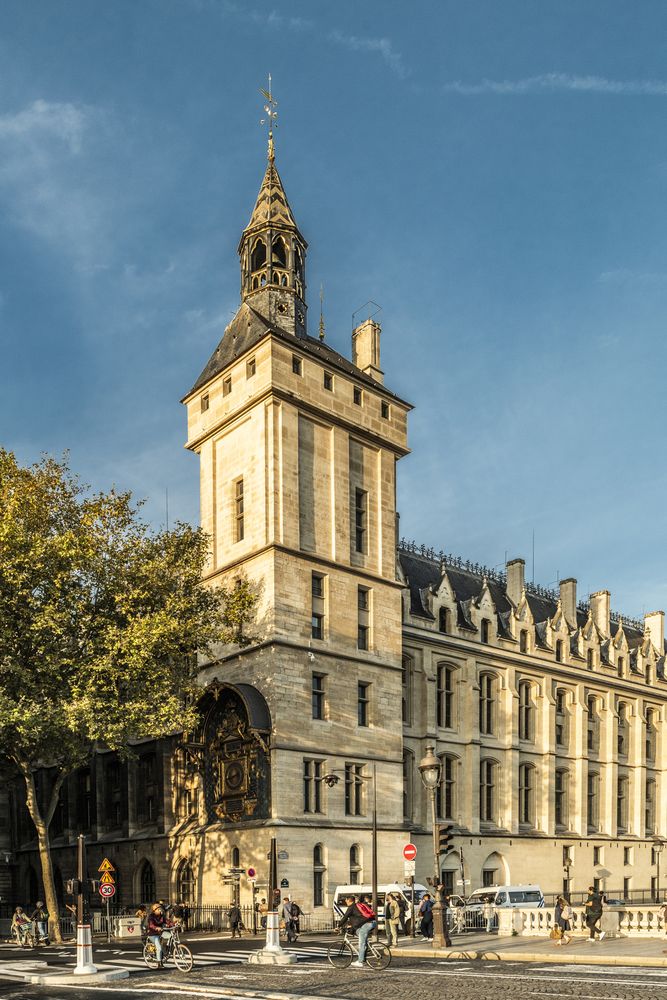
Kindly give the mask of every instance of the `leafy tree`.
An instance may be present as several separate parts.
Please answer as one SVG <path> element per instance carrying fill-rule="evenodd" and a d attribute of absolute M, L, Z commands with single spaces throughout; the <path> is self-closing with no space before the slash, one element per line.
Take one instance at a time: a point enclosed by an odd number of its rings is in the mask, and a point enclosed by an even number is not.
<path fill-rule="evenodd" d="M 247 581 L 240 578 L 227 590 L 201 584 L 209 543 L 203 532 L 181 523 L 173 531 L 150 532 L 128 493 L 89 494 L 66 464 L 47 457 L 31 467 L 21 467 L 12 453 L 0 449 L 0 753 L 11 761 L 25 781 L 27 806 L 36 830 L 47 908 L 55 916 L 57 904 L 49 846 L 49 828 L 65 777 L 88 760 L 96 742 L 128 757 L 131 738 L 156 736 L 192 727 L 196 714 L 197 653 L 209 651 L 213 642 L 247 644 L 246 625 L 253 615 L 256 599 Z M 48 766 L 52 782 L 42 802 L 35 783 L 36 771 Z M 57 921 L 52 929 L 60 940 Z"/>

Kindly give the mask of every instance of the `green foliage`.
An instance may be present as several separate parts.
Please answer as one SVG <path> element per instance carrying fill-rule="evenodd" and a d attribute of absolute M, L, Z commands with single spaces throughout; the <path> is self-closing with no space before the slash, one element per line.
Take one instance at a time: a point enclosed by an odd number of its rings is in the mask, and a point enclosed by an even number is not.
<path fill-rule="evenodd" d="M 88 494 L 65 463 L 46 458 L 29 468 L 20 468 L 13 454 L 0 449 L 0 753 L 12 759 L 24 774 L 41 764 L 54 764 L 64 774 L 85 761 L 95 740 L 124 754 L 132 737 L 151 737 L 184 730 L 194 724 L 197 653 L 207 652 L 215 642 L 247 644 L 246 626 L 254 614 L 256 598 L 243 578 L 227 590 L 202 586 L 209 540 L 201 531 L 180 523 L 174 530 L 151 533 L 127 493 Z"/>

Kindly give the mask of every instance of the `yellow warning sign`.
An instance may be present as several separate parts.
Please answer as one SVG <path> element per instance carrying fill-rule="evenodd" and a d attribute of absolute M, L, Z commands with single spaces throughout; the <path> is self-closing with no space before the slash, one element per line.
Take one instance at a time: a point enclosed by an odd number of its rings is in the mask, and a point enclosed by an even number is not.
<path fill-rule="evenodd" d="M 100 884 L 104 885 L 105 884 L 114 884 L 114 879 L 112 875 L 108 872 L 104 872 L 100 879 Z"/>
<path fill-rule="evenodd" d="M 106 857 L 102 862 L 98 869 L 98 872 L 114 872 L 115 868 Z"/>

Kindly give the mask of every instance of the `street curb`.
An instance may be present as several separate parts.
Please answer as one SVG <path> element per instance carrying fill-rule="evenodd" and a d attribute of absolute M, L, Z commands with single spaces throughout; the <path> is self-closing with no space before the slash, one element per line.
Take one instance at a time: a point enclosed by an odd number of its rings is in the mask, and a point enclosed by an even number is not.
<path fill-rule="evenodd" d="M 456 960 L 510 961 L 549 964 L 571 964 L 613 966 L 654 967 L 658 968 L 667 967 L 667 957 L 628 956 L 570 953 L 565 949 L 563 953 L 553 954 L 548 953 L 475 950 L 433 949 L 400 949 L 395 953 L 402 957 L 429 958 Z"/>
<path fill-rule="evenodd" d="M 36 974 L 32 972 L 26 972 L 22 977 L 24 982 L 36 985 L 70 985 L 75 984 L 88 985 L 98 983 L 110 982 L 129 978 L 129 970 L 119 968 L 105 968 L 100 966 L 97 973 L 88 975 L 76 975 L 72 973 L 59 974 L 55 973 Z"/>

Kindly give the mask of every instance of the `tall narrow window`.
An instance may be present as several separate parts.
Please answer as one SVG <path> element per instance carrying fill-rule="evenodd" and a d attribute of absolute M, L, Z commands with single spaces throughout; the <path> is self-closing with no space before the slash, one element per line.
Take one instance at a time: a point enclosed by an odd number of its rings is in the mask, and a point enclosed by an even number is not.
<path fill-rule="evenodd" d="M 587 651 L 587 668 L 591 671 L 594 667 L 594 651 L 591 647 Z"/>
<path fill-rule="evenodd" d="M 323 385 L 326 390 L 331 391 L 333 390 L 333 375 L 330 373 L 325 371 L 323 375 Z"/>
<path fill-rule="evenodd" d="M 482 674 L 480 678 L 479 687 L 479 730 L 482 735 L 494 735 L 496 726 L 496 685 L 495 678 L 489 674 Z"/>
<path fill-rule="evenodd" d="M 369 727 L 370 684 L 365 682 L 358 682 L 358 725 L 361 727 Z"/>
<path fill-rule="evenodd" d="M 210 398 L 208 393 L 204 393 L 201 398 L 201 412 L 204 413 L 209 409 L 210 405 Z"/>
<path fill-rule="evenodd" d="M 617 744 L 617 749 L 619 757 L 627 757 L 628 751 L 628 729 L 627 706 L 622 702 L 618 707 L 618 721 Z"/>
<path fill-rule="evenodd" d="M 354 404 L 358 405 L 362 405 L 362 390 L 355 386 L 353 389 L 353 400 Z"/>
<path fill-rule="evenodd" d="M 358 589 L 358 628 L 357 645 L 360 650 L 368 650 L 370 646 L 371 595 L 369 588 L 360 586 Z"/>
<path fill-rule="evenodd" d="M 481 624 L 481 639 L 482 643 L 489 644 L 490 624 L 488 619 L 482 619 Z"/>
<path fill-rule="evenodd" d="M 617 784 L 616 807 L 616 814 L 617 832 L 622 833 L 627 831 L 628 817 L 628 777 L 619 775 Z"/>
<path fill-rule="evenodd" d="M 256 373 L 256 360 L 254 357 L 247 360 L 246 365 L 246 377 L 249 379 L 253 377 Z"/>
<path fill-rule="evenodd" d="M 322 813 L 322 798 L 323 760 L 304 759 L 304 813 Z"/>
<path fill-rule="evenodd" d="M 587 780 L 587 823 L 589 832 L 593 832 L 599 830 L 599 774 L 595 773 L 589 773 Z"/>
<path fill-rule="evenodd" d="M 444 819 L 454 820 L 456 812 L 456 772 L 457 762 L 456 758 L 450 755 L 443 755 L 440 757 L 441 763 L 441 779 L 436 791 L 436 811 L 439 818 Z"/>
<path fill-rule="evenodd" d="M 439 610 L 438 623 L 439 621 L 439 631 L 443 633 L 450 633 L 450 613 L 448 608 L 442 607 Z"/>
<path fill-rule="evenodd" d="M 497 767 L 496 762 L 488 759 L 483 759 L 480 763 L 480 818 L 482 822 L 489 823 L 496 823 L 496 803 L 497 799 L 496 788 L 496 775 Z"/>
<path fill-rule="evenodd" d="M 311 638 L 321 640 L 325 638 L 325 613 L 326 591 L 326 579 L 324 575 L 319 573 L 313 573 L 311 583 L 312 603 L 311 626 Z"/>
<path fill-rule="evenodd" d="M 367 525 L 367 514 L 368 496 L 367 491 L 357 488 L 354 490 L 355 508 L 355 551 L 359 553 L 366 553 L 367 549 L 366 541 Z"/>
<path fill-rule="evenodd" d="M 617 675 L 622 678 L 625 674 L 625 661 L 623 656 L 619 656 L 617 662 Z"/>
<path fill-rule="evenodd" d="M 588 716 L 587 727 L 587 748 L 590 754 L 597 754 L 599 750 L 599 741 L 600 735 L 599 718 L 597 714 L 596 702 L 594 696 L 589 696 L 587 703 Z"/>
<path fill-rule="evenodd" d="M 325 676 L 318 673 L 313 673 L 311 683 L 311 691 L 312 719 L 321 720 L 325 718 Z"/>
<path fill-rule="evenodd" d="M 561 748 L 567 746 L 569 742 L 569 734 L 568 717 L 566 703 L 566 691 L 559 688 L 556 692 L 555 719 L 555 729 L 556 745 Z"/>
<path fill-rule="evenodd" d="M 383 419 L 389 419 L 390 415 L 390 409 L 389 404 L 383 401 L 381 404 L 381 415 Z"/>
<path fill-rule="evenodd" d="M 345 814 L 351 816 L 358 816 L 363 814 L 363 764 L 345 763 Z"/>
<path fill-rule="evenodd" d="M 349 856 L 350 882 L 351 885 L 359 885 L 362 881 L 361 847 L 357 844 L 353 844 L 350 848 Z"/>
<path fill-rule="evenodd" d="M 655 833 L 655 808 L 656 804 L 655 797 L 656 782 L 653 778 L 646 780 L 645 793 L 645 835 L 651 835 Z"/>
<path fill-rule="evenodd" d="M 413 815 L 413 803 L 414 787 L 413 783 L 414 773 L 414 755 L 408 750 L 403 750 L 403 815 L 405 820 L 411 820 Z"/>
<path fill-rule="evenodd" d="M 534 708 L 532 699 L 531 684 L 525 681 L 520 683 L 518 688 L 519 698 L 519 738 L 524 741 L 534 741 Z"/>
<path fill-rule="evenodd" d="M 403 656 L 402 661 L 402 720 L 404 724 L 410 725 L 412 721 L 412 662 L 411 658 L 407 656 Z"/>
<path fill-rule="evenodd" d="M 234 506 L 235 528 L 235 541 L 238 542 L 244 539 L 244 483 L 243 478 L 238 478 L 234 484 Z"/>
<path fill-rule="evenodd" d="M 313 855 L 313 902 L 316 907 L 325 905 L 325 897 L 324 882 L 326 870 L 324 862 L 324 849 L 321 843 L 314 846 Z"/>
<path fill-rule="evenodd" d="M 232 390 L 232 382 L 231 375 L 223 379 L 222 390 L 223 397 L 224 397 L 230 394 Z"/>
<path fill-rule="evenodd" d="M 454 728 L 454 683 L 455 667 L 445 664 L 439 664 L 437 670 L 437 687 L 436 718 L 437 726 L 450 729 Z"/>
<path fill-rule="evenodd" d="M 519 767 L 519 822 L 524 825 L 531 826 L 535 826 L 535 806 L 534 767 L 528 764 L 524 764 Z"/>
<path fill-rule="evenodd" d="M 563 653 L 564 647 L 563 640 L 559 639 L 556 642 L 555 652 L 556 662 L 563 662 Z"/>
<path fill-rule="evenodd" d="M 298 356 L 292 355 L 292 372 L 300 377 L 302 374 L 302 360 Z"/>
<path fill-rule="evenodd" d="M 654 721 L 654 714 L 652 710 L 647 710 L 646 715 L 645 746 L 646 763 L 652 763 L 655 761 L 656 749 L 656 729 Z"/>
<path fill-rule="evenodd" d="M 520 652 L 524 654 L 528 652 L 528 633 L 526 629 L 522 629 L 519 636 L 520 642 Z"/>
<path fill-rule="evenodd" d="M 569 815 L 568 805 L 569 783 L 569 775 L 567 769 L 557 769 L 555 773 L 555 824 L 558 829 L 566 829 L 568 825 Z"/>

